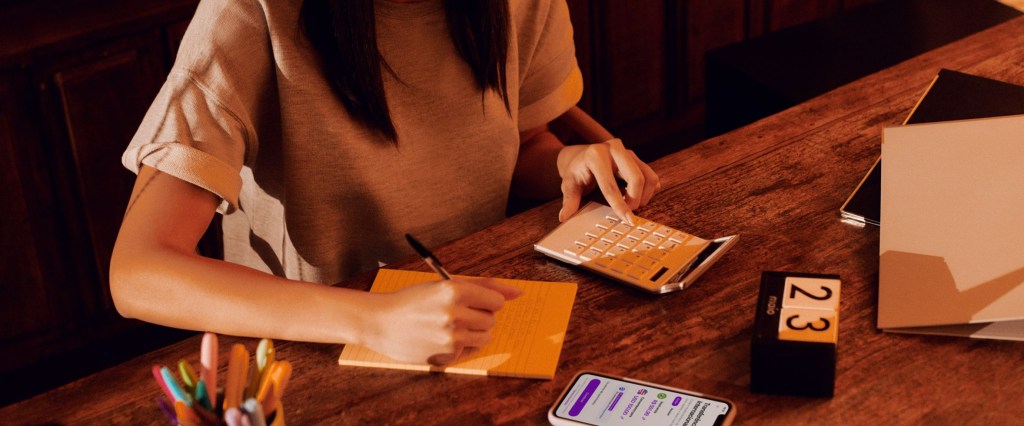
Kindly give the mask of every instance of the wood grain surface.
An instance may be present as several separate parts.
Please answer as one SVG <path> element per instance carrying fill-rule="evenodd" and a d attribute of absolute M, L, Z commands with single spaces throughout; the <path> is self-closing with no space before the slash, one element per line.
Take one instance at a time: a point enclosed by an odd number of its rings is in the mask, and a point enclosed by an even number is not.
<path fill-rule="evenodd" d="M 900 124 L 932 78 L 943 67 L 1024 85 L 1024 18 L 1019 18 L 862 79 L 769 118 L 655 161 L 665 189 L 640 215 L 708 238 L 740 233 L 741 242 L 693 286 L 682 292 L 653 296 L 564 265 L 532 251 L 532 244 L 557 224 L 558 205 L 551 202 L 434 250 L 451 271 L 461 274 L 576 282 L 580 285 L 556 376 L 551 381 L 431 374 L 337 366 L 341 346 L 278 341 L 277 358 L 292 361 L 295 371 L 283 404 L 290 424 L 546 424 L 546 411 L 574 373 L 585 368 L 690 389 L 731 399 L 738 408 L 737 424 L 1020 424 L 1024 407 L 1024 343 L 880 333 L 876 328 L 878 227 L 857 228 L 839 221 L 839 207 L 879 154 L 881 128 Z M 760 274 L 764 269 L 840 274 L 843 282 L 835 395 L 832 399 L 760 395 L 749 392 L 749 349 Z M 148 369 L 153 364 L 172 364 L 180 358 L 197 361 L 200 340 L 191 339 L 146 355 L 29 400 L 0 409 L 4 424 L 158 424 L 165 421 L 153 401 L 160 392 Z M 354 288 L 369 288 L 371 273 L 345 283 Z M 221 349 L 238 340 L 255 349 L 256 340 L 222 337 Z M 401 268 L 428 270 L 411 258 Z"/>

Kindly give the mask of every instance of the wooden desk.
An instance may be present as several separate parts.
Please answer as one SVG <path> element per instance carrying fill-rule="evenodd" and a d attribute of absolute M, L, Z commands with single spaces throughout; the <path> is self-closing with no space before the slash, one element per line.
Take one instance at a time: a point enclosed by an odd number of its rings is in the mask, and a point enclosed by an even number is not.
<path fill-rule="evenodd" d="M 1024 18 L 1019 18 L 870 76 L 747 127 L 704 142 L 654 163 L 666 189 L 642 215 L 707 237 L 742 234 L 741 242 L 689 290 L 655 297 L 559 264 L 533 251 L 531 245 L 556 224 L 557 204 L 552 202 L 435 250 L 451 270 L 466 274 L 578 282 L 580 286 L 556 377 L 549 381 L 428 374 L 337 366 L 340 346 L 279 342 L 278 358 L 293 361 L 296 370 L 285 398 L 286 417 L 290 424 L 433 424 L 546 423 L 546 411 L 573 373 L 585 368 L 640 378 L 726 397 L 737 403 L 739 424 L 1019 424 L 1024 408 L 1024 345 L 1018 343 L 880 333 L 875 327 L 877 291 L 878 227 L 859 228 L 841 223 L 837 209 L 878 155 L 881 128 L 900 124 L 941 66 L 1024 85 Z M 843 282 L 836 394 L 832 399 L 769 396 L 749 393 L 749 344 L 761 270 L 787 270 L 841 274 Z M 45 394 L 0 410 L 3 423 L 89 423 L 158 424 L 165 421 L 152 400 L 160 393 L 148 369 L 154 363 L 170 364 L 183 357 L 196 362 L 200 341 L 191 339 L 146 355 Z M 368 288 L 368 276 L 353 280 L 352 287 Z M 421 263 L 411 261 L 402 267 L 426 270 Z M 222 338 L 222 352 L 236 339 Z M 245 339 L 251 351 L 257 342 Z"/>

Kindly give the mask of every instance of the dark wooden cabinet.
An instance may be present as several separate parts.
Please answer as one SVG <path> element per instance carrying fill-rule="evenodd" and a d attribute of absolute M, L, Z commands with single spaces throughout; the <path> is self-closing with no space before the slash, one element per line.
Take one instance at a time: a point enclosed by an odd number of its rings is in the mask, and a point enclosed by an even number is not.
<path fill-rule="evenodd" d="M 110 255 L 135 177 L 120 164 L 120 156 L 164 80 L 179 41 L 197 0 L 166 1 L 46 2 L 0 2 L 0 205 L 4 205 L 4 218 L 0 223 L 0 275 L 0 321 L 0 378 L 11 385 L 0 388 L 0 404 L 29 395 L 191 334 L 121 318 L 112 304 L 107 278 Z"/>
<path fill-rule="evenodd" d="M 120 158 L 126 144 L 130 140 L 165 78 L 165 62 L 161 32 L 151 30 L 64 57 L 40 70 L 40 94 L 53 113 L 48 115 L 54 156 L 62 159 L 59 176 L 64 179 L 67 199 L 71 200 L 65 208 L 77 228 L 73 234 L 84 239 L 73 243 L 82 260 L 89 263 L 82 268 L 97 271 L 98 281 L 89 286 L 101 289 L 95 296 L 94 313 L 108 313 L 112 308 L 107 287 L 107 269 L 113 246 L 134 180 L 134 175 L 121 165 Z"/>
<path fill-rule="evenodd" d="M 581 105 L 646 160 L 651 160 L 704 139 L 705 53 L 710 50 L 810 21 L 836 15 L 845 10 L 878 0 L 723 0 L 707 1 L 657 0 L 645 1 L 609 0 L 568 0 L 573 22 L 578 61 L 583 72 L 585 92 Z"/>
<path fill-rule="evenodd" d="M 16 384 L 0 388 L 0 404 L 92 371 L 187 334 L 121 318 L 113 308 L 106 278 L 112 246 L 135 178 L 120 165 L 120 156 L 165 78 L 198 0 L 0 0 L 0 205 L 6 206 L 0 226 L 0 277 L 0 381 Z M 582 106 L 649 160 L 702 139 L 704 118 L 704 53 L 708 50 L 817 18 L 833 15 L 870 0 L 743 0 L 688 1 L 676 0 L 567 0 L 572 14 L 578 58 L 586 83 Z M 203 251 L 217 254 L 216 237 L 205 239 Z"/>

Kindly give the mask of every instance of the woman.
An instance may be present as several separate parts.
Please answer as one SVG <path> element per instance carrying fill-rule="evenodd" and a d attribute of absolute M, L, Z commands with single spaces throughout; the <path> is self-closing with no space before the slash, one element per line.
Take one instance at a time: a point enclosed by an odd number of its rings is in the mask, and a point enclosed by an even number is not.
<path fill-rule="evenodd" d="M 490 280 L 427 282 L 393 294 L 374 294 L 326 285 L 412 253 L 401 236 L 410 232 L 431 246 L 483 228 L 501 219 L 510 189 L 529 196 L 563 196 L 562 221 L 577 210 L 581 196 L 598 185 L 617 213 L 625 219 L 658 190 L 657 175 L 617 141 L 566 147 L 546 128 L 549 122 L 574 107 L 582 92 L 565 0 L 504 1 L 203 0 L 186 34 L 174 67 L 122 159 L 138 177 L 112 256 L 111 292 L 120 314 L 178 328 L 303 341 L 361 344 L 400 361 L 446 363 L 487 342 L 496 312 L 519 291 Z M 225 262 L 200 256 L 193 250 L 215 213 L 223 214 Z M 624 196 L 615 185 L 616 173 L 628 183 Z"/>

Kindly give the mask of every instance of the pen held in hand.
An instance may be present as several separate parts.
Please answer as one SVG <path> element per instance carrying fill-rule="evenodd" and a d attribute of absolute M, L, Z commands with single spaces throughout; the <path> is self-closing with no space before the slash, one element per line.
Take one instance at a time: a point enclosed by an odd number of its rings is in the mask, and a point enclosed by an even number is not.
<path fill-rule="evenodd" d="M 419 256 L 422 257 L 425 262 L 429 266 L 445 280 L 450 280 L 451 276 L 443 267 L 439 260 L 421 243 L 409 234 L 405 234 L 406 239 Z"/>

